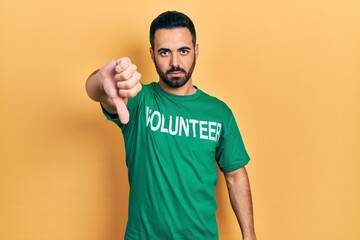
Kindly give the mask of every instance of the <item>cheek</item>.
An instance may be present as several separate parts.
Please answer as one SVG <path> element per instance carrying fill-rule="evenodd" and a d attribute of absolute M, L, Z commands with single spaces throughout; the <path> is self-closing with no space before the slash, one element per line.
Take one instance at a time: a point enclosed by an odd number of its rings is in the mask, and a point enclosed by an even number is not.
<path fill-rule="evenodd" d="M 162 58 L 155 58 L 156 63 L 159 69 L 160 68 L 162 70 L 166 70 L 168 68 L 167 61 L 166 59 Z"/>
<path fill-rule="evenodd" d="M 190 57 L 186 59 L 186 69 L 189 70 L 192 68 L 196 60 L 194 57 Z"/>

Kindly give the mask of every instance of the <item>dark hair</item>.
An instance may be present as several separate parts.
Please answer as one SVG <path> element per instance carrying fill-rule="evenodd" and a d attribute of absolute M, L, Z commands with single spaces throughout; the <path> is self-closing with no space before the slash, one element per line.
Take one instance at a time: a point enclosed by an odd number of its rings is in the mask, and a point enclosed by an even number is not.
<path fill-rule="evenodd" d="M 196 41 L 196 33 L 194 25 L 191 19 L 183 13 L 175 11 L 168 11 L 162 13 L 156 18 L 152 21 L 150 28 L 150 40 L 151 48 L 155 47 L 154 46 L 154 40 L 155 32 L 160 29 L 169 29 L 185 27 L 185 28 L 189 29 L 190 32 L 192 36 L 192 42 L 195 47 Z"/>

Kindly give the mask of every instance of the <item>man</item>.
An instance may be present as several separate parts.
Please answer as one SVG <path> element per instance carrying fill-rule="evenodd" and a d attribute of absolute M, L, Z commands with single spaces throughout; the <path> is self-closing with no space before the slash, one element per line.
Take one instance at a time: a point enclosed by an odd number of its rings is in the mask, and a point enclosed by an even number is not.
<path fill-rule="evenodd" d="M 89 97 L 101 103 L 103 112 L 108 119 L 116 123 L 122 129 L 126 151 L 126 160 L 130 189 L 128 217 L 125 239 L 130 240 L 160 240 L 175 239 L 206 240 L 219 239 L 215 213 L 217 206 L 215 198 L 215 187 L 218 177 L 216 163 L 225 175 L 231 203 L 241 228 L 244 239 L 251 240 L 256 239 L 254 229 L 252 203 L 248 177 L 245 167 L 249 159 L 232 112 L 222 101 L 208 95 L 193 85 L 191 76 L 195 66 L 199 47 L 196 43 L 196 33 L 192 21 L 184 14 L 173 11 L 160 14 L 152 23 L 150 29 L 150 53 L 159 77 L 159 82 L 143 86 L 139 81 L 141 76 L 134 64 L 126 57 L 111 61 L 90 76 L 87 81 L 86 88 Z"/>

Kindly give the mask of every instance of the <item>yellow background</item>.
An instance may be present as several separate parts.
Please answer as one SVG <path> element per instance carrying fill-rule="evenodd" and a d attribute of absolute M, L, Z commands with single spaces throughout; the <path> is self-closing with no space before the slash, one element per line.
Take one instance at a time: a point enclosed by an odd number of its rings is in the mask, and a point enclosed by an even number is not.
<path fill-rule="evenodd" d="M 151 20 L 163 11 L 175 9 L 187 13 L 193 20 L 197 28 L 200 53 L 194 75 L 194 83 L 205 91 L 223 100 L 233 109 L 252 160 L 248 166 L 252 187 L 258 240 L 337 239 L 360 240 L 360 33 L 360 0 L 302 1 L 298 0 L 218 1 L 161 1 L 79 0 L 47 1 L 43 0 L 19 1 L 2 0 L 0 4 L 0 71 L 1 91 L 0 160 L 0 240 L 105 240 L 122 239 L 126 223 L 128 187 L 122 137 L 117 127 L 104 119 L 98 105 L 87 97 L 84 88 L 86 77 L 113 57 L 128 56 L 137 64 L 145 83 L 158 79 L 149 55 L 148 31 Z M 224 180 L 221 175 L 217 190 L 220 240 L 240 239 L 240 231 L 229 203 Z"/>

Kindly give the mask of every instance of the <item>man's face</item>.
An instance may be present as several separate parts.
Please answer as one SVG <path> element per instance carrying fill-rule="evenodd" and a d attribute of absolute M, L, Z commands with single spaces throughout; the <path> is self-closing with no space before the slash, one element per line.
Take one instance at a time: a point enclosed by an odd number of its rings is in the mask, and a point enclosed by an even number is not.
<path fill-rule="evenodd" d="M 150 49 L 152 58 L 161 81 L 162 81 L 172 88 L 178 88 L 184 86 L 191 78 L 195 65 L 198 52 L 198 44 L 194 47 L 192 43 L 192 37 L 190 31 L 186 28 L 175 28 L 173 29 L 160 29 L 155 32 L 154 44 L 154 48 Z"/>

